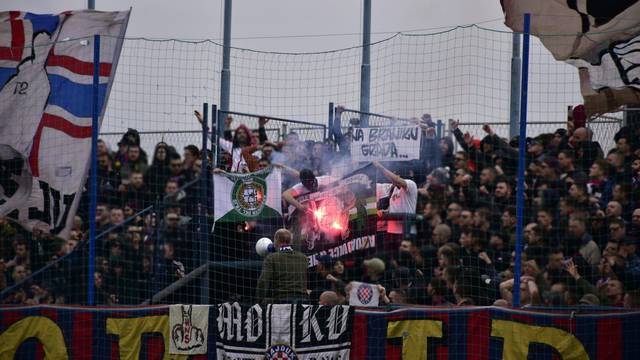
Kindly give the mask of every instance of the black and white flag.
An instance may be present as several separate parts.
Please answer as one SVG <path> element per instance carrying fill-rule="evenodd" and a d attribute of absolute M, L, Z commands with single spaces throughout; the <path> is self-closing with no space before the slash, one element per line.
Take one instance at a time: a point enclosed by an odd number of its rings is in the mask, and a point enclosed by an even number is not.
<path fill-rule="evenodd" d="M 515 31 L 522 32 L 525 12 L 531 14 L 531 34 L 537 37 L 557 60 L 564 61 L 578 68 L 580 72 L 581 92 L 585 101 L 585 108 L 588 116 L 617 110 L 622 105 L 640 105 L 640 0 L 578 0 L 568 1 L 548 0 L 530 1 L 500 0 L 505 14 L 505 24 Z"/>

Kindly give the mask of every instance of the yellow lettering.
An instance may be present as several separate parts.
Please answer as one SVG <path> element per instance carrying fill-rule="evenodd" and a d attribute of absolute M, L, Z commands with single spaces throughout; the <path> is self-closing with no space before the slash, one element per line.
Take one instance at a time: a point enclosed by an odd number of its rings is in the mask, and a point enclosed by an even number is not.
<path fill-rule="evenodd" d="M 402 337 L 402 359 L 427 359 L 427 338 L 442 338 L 442 322 L 435 320 L 402 320 L 400 321 L 389 321 L 387 328 L 387 338 L 395 338 Z"/>
<path fill-rule="evenodd" d="M 46 359 L 68 359 L 67 350 L 62 332 L 58 326 L 50 318 L 35 316 L 30 316 L 18 321 L 13 324 L 0 335 L 0 359 L 13 359 L 18 348 L 28 338 L 36 338 L 43 346 Z"/>
<path fill-rule="evenodd" d="M 500 320 L 493 320 L 491 336 L 504 338 L 503 359 L 526 359 L 528 355 L 529 343 L 539 343 L 549 345 L 558 351 L 562 359 L 566 360 L 589 359 L 589 357 L 580 341 L 573 335 L 558 328 L 528 325 L 510 321 Z"/>
<path fill-rule="evenodd" d="M 107 319 L 107 333 L 119 336 L 119 351 L 120 359 L 125 359 L 138 360 L 140 355 L 142 334 L 147 333 L 158 333 L 162 335 L 164 340 L 164 354 L 163 359 L 168 360 L 187 359 L 186 355 L 175 355 L 169 354 L 169 320 L 167 315 L 162 316 L 150 316 L 139 318 L 111 318 Z"/>

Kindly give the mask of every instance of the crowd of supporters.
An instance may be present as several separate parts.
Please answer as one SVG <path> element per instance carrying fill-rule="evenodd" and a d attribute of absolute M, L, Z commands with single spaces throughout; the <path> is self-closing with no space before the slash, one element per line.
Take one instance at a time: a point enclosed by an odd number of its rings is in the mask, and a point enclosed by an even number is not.
<path fill-rule="evenodd" d="M 397 196 L 405 202 L 401 211 L 415 213 L 410 226 L 395 226 L 392 221 L 378 223 L 377 248 L 336 259 L 323 255 L 308 273 L 308 301 L 330 304 L 347 302 L 352 280 L 378 285 L 382 303 L 432 305 L 511 305 L 515 272 L 517 139 L 500 139 L 489 126 L 484 126 L 485 137 L 477 140 L 450 119 L 450 137 L 438 138 L 429 115 L 413 120 L 423 131 L 419 161 L 376 164 L 383 180 L 378 187 L 378 198 Z M 616 147 L 605 153 L 595 140 L 578 111 L 563 129 L 526 139 L 525 201 L 523 205 L 524 237 L 521 259 L 520 299 L 523 306 L 551 306 L 600 305 L 640 307 L 640 259 L 636 253 L 640 215 L 640 148 L 638 128 L 625 127 L 613 135 Z M 104 141 L 98 142 L 98 204 L 96 210 L 97 241 L 94 280 L 97 305 L 137 304 L 201 265 L 195 219 L 198 215 L 198 198 L 203 196 L 197 184 L 203 168 L 201 149 L 192 144 L 180 149 L 162 141 L 156 145 L 151 158 L 141 146 L 140 135 L 131 128 L 112 151 Z M 80 255 L 89 233 L 86 193 L 67 241 L 38 230 L 27 232 L 1 217 L 0 222 L 0 290 L 19 284 L 2 302 L 17 304 L 59 303 L 83 303 L 85 294 L 77 290 L 85 273 L 86 258 Z M 351 132 L 341 121 L 342 107 L 338 108 L 331 139 L 317 142 L 291 132 L 281 141 L 269 140 L 265 129 L 270 120 L 261 117 L 257 131 L 227 119 L 224 139 L 220 139 L 220 170 L 231 172 L 252 172 L 272 165 L 284 167 L 283 190 L 295 185 L 309 171 L 318 177 L 332 174 L 338 166 L 349 167 Z M 241 223 L 210 234 L 209 241 L 222 247 L 210 253 L 225 256 L 224 260 L 259 259 L 252 248 L 259 235 L 269 236 L 280 224 L 271 227 L 253 223 Z M 251 302 L 256 279 L 237 279 L 249 294 L 237 298 Z M 23 283 L 30 273 L 50 264 L 44 275 Z M 205 172 L 213 171 L 213 157 L 206 153 Z M 69 262 L 55 261 L 64 256 L 71 257 L 80 254 Z"/>

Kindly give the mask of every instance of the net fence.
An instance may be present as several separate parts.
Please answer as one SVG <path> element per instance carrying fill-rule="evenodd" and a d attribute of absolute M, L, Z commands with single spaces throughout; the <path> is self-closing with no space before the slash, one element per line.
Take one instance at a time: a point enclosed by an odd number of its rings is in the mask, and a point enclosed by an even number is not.
<path fill-rule="evenodd" d="M 328 305 L 347 304 L 391 306 L 513 306 L 513 291 L 520 291 L 520 306 L 560 309 L 581 306 L 639 307 L 640 301 L 635 243 L 638 224 L 637 181 L 639 167 L 634 130 L 623 126 L 621 113 L 595 119 L 576 129 L 566 126 L 580 121 L 566 109 L 581 102 L 577 72 L 568 65 L 554 61 L 537 40 L 532 40 L 526 155 L 519 154 L 516 142 L 509 138 L 511 34 L 469 25 L 431 34 L 398 34 L 371 45 L 371 113 L 359 113 L 361 47 L 316 53 L 276 53 L 234 48 L 231 52 L 230 110 L 220 111 L 202 104 L 217 104 L 222 46 L 212 41 L 125 39 L 99 136 L 96 218 L 89 219 L 88 184 L 76 184 L 79 206 L 67 236 L 19 226 L 13 213 L 0 219 L 2 269 L 0 287 L 3 304 L 87 304 L 88 282 L 93 281 L 96 305 L 129 305 L 167 303 L 295 303 Z M 515 266 L 517 157 L 527 157 L 522 264 Z M 11 106 L 27 113 L 39 104 L 15 102 L 3 93 L 19 96 L 22 84 L 4 86 L 0 107 Z M 82 149 L 59 149 L 52 131 L 47 159 L 71 162 Z M 3 156 L 2 179 L 16 179 L 24 163 Z M 95 256 L 91 262 L 88 229 L 93 220 L 97 226 Z M 60 194 L 49 191 L 53 216 L 61 215 Z M 449 340 L 461 331 L 453 316 L 446 328 Z M 489 313 L 481 313 L 477 325 L 488 331 Z M 398 336 L 387 342 L 389 350 L 398 352 Z M 118 39 L 102 38 L 103 47 L 115 46 Z M 62 90 L 60 97 L 77 96 L 72 89 Z M 513 289 L 516 275 L 521 275 L 521 289 Z M 11 184 L 1 183 L 6 199 Z"/>

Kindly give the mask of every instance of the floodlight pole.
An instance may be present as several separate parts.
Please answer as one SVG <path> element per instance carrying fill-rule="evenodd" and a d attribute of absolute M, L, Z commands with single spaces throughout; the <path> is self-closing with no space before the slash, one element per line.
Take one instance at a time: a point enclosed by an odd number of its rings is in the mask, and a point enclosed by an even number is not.
<path fill-rule="evenodd" d="M 368 127 L 368 116 L 365 114 L 369 113 L 370 107 L 369 108 L 370 100 L 370 54 L 371 32 L 371 0 L 363 0 L 363 18 L 362 53 L 361 76 L 360 103 L 360 109 L 361 115 L 360 122 L 360 126 L 364 127 Z"/>
<path fill-rule="evenodd" d="M 514 282 L 512 290 L 512 307 L 520 307 L 520 297 L 521 255 L 523 248 L 523 223 L 525 201 L 524 196 L 526 157 L 526 145 L 525 145 L 527 118 L 528 83 L 530 40 L 530 28 L 531 18 L 530 14 L 524 13 L 524 20 L 522 76 L 520 94 L 521 98 L 520 105 L 519 144 L 517 177 L 516 200 L 516 215 L 517 219 L 516 228 L 516 234 L 514 274 Z"/>
<path fill-rule="evenodd" d="M 220 108 L 221 111 L 225 112 L 229 110 L 230 96 L 230 62 L 231 40 L 231 31 L 232 9 L 232 0 L 225 0 L 224 11 L 224 23 L 223 46 L 223 62 L 221 74 Z"/>

